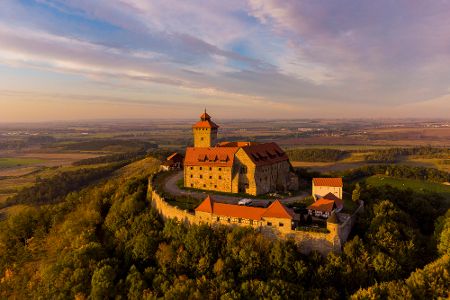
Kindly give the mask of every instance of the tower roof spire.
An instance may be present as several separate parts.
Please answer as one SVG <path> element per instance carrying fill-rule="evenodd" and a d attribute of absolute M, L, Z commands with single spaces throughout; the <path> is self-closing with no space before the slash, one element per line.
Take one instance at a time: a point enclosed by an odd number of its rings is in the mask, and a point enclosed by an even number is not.
<path fill-rule="evenodd" d="M 200 117 L 201 120 L 195 124 L 194 125 L 193 127 L 196 128 L 219 128 L 219 126 L 213 122 L 211 120 L 211 116 L 206 112 L 206 108 L 205 107 L 204 112 Z"/>
<path fill-rule="evenodd" d="M 211 119 L 210 115 L 207 114 L 206 109 L 205 107 L 204 112 L 200 117 L 202 121 L 207 121 Z"/>

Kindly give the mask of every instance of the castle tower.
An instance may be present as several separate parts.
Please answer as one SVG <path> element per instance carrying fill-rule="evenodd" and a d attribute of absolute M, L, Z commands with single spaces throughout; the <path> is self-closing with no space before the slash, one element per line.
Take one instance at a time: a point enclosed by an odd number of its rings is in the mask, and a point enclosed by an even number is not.
<path fill-rule="evenodd" d="M 194 147 L 211 147 L 216 145 L 217 139 L 217 135 L 219 126 L 215 124 L 215 123 L 211 121 L 211 117 L 207 114 L 205 109 L 204 113 L 200 117 L 200 121 L 193 125 Z"/>

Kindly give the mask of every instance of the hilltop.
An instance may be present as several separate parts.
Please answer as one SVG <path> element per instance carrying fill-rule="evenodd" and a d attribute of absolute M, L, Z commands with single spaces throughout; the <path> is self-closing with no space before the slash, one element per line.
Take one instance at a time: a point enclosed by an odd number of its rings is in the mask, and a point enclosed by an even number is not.
<path fill-rule="evenodd" d="M 288 298 L 322 298 L 341 299 L 350 297 L 355 292 L 354 299 L 386 295 L 443 296 L 448 292 L 448 240 L 450 215 L 445 213 L 448 207 L 440 196 L 419 194 L 414 191 L 403 192 L 394 188 L 384 189 L 368 186 L 361 191 L 361 197 L 367 204 L 365 215 L 340 255 L 330 254 L 326 258 L 316 254 L 302 255 L 292 242 L 268 240 L 250 229 L 220 227 L 215 229 L 202 225 L 186 226 L 172 221 L 162 222 L 159 216 L 150 208 L 147 190 L 149 177 L 158 170 L 160 161 L 151 157 L 126 163 L 101 180 L 97 179 L 86 186 L 59 196 L 57 201 L 36 204 L 31 197 L 26 204 L 0 224 L 0 296 L 20 298 L 104 298 L 120 296 L 135 299 L 162 297 L 176 299 L 188 298 L 205 299 L 233 298 L 238 299 L 271 297 Z M 425 224 L 420 221 L 425 217 L 431 221 Z"/>

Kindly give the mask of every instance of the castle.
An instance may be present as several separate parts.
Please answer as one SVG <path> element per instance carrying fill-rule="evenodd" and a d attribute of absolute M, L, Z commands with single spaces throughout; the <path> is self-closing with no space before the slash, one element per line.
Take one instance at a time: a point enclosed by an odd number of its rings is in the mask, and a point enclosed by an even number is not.
<path fill-rule="evenodd" d="M 259 195 L 274 192 L 283 192 L 298 189 L 298 178 L 292 171 L 292 167 L 286 154 L 276 143 L 230 142 L 217 143 L 217 138 L 219 126 L 213 122 L 205 110 L 197 123 L 193 125 L 194 147 L 187 147 L 184 162 L 184 187 L 232 193 L 244 193 L 252 195 Z"/>

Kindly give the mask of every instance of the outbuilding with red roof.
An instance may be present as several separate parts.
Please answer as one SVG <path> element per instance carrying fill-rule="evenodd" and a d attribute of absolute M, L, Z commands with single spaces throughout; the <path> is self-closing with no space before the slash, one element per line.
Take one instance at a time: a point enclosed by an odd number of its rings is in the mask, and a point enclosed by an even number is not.
<path fill-rule="evenodd" d="M 275 229 L 284 232 L 288 232 L 294 228 L 298 219 L 293 210 L 286 207 L 277 199 L 266 208 L 245 206 L 216 202 L 209 195 L 195 210 L 195 215 L 206 223 L 213 224 L 220 224 L 244 226 L 250 226 L 256 228 L 262 228 L 262 227 Z"/>
<path fill-rule="evenodd" d="M 343 183 L 342 178 L 313 178 L 312 183 L 312 197 L 313 195 L 314 199 L 318 199 L 321 198 L 330 193 L 334 194 L 334 195 L 340 199 L 342 199 L 343 195 Z"/>

